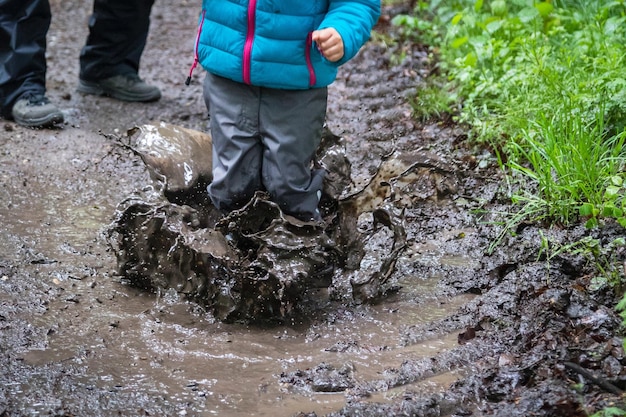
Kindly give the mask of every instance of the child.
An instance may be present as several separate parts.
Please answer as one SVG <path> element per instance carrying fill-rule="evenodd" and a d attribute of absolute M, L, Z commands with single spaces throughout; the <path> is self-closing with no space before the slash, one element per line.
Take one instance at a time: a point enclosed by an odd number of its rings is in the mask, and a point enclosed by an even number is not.
<path fill-rule="evenodd" d="M 304 221 L 320 221 L 319 203 L 324 175 L 322 170 L 311 167 L 314 154 L 320 142 L 327 107 L 327 86 L 335 80 L 338 67 L 352 58 L 369 38 L 370 33 L 380 14 L 380 0 L 203 0 L 203 7 L 196 43 L 196 59 L 208 72 L 204 85 L 204 98 L 210 114 L 210 127 L 213 140 L 213 180 L 207 190 L 214 205 L 224 213 L 240 208 L 259 190 L 267 191 L 274 202 L 286 213 Z"/>

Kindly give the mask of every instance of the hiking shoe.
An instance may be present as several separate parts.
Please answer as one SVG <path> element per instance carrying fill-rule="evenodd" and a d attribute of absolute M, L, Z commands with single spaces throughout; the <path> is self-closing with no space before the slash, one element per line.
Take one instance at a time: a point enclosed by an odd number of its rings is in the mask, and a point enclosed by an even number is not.
<path fill-rule="evenodd" d="M 13 119 L 20 125 L 30 127 L 47 127 L 64 121 L 64 114 L 42 94 L 30 94 L 22 97 L 13 105 L 12 112 Z"/>
<path fill-rule="evenodd" d="M 118 75 L 98 81 L 87 81 L 80 78 L 77 90 L 82 93 L 108 96 L 119 100 L 133 102 L 147 102 L 159 100 L 161 96 L 160 90 L 156 87 L 147 84 L 135 74 L 126 74 L 124 75 Z"/>

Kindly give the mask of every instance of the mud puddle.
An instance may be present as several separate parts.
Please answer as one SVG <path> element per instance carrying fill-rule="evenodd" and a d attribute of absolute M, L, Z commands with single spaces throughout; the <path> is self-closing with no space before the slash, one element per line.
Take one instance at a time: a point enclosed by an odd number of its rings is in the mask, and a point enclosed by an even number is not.
<path fill-rule="evenodd" d="M 445 391 L 451 383 L 463 375 L 463 367 L 441 370 L 410 381 L 371 387 L 405 362 L 414 363 L 451 352 L 458 344 L 458 328 L 444 330 L 410 344 L 401 341 L 404 329 L 440 321 L 471 301 L 474 295 L 438 296 L 439 275 L 406 273 L 414 262 L 457 269 L 471 265 L 470 257 L 450 254 L 436 240 L 410 244 L 399 262 L 403 273 L 397 284 L 402 289 L 376 304 L 357 305 L 331 299 L 327 290 L 310 290 L 302 303 L 308 314 L 299 321 L 268 327 L 221 323 L 194 303 L 171 291 L 155 294 L 121 284 L 103 234 L 111 222 L 117 205 L 139 185 L 149 190 L 153 183 L 143 166 L 105 137 L 68 128 L 38 141 L 52 153 L 67 148 L 89 149 L 100 148 L 99 154 L 67 164 L 63 158 L 49 159 L 42 153 L 33 158 L 18 151 L 5 156 L 5 186 L 8 197 L 0 210 L 3 219 L 2 236 L 2 306 L 19 306 L 11 313 L 12 323 L 29 323 L 20 330 L 14 328 L 3 336 L 17 341 L 23 338 L 23 347 L 13 351 L 13 383 L 6 385 L 6 398 L 31 398 L 36 392 L 66 392 L 63 398 L 45 394 L 27 403 L 20 403 L 19 415 L 46 414 L 50 409 L 81 408 L 76 402 L 90 400 L 94 392 L 104 415 L 114 410 L 133 415 L 141 405 L 152 413 L 188 415 L 293 415 L 302 411 L 323 415 L 341 410 L 351 396 L 366 402 L 392 402 L 414 389 L 424 395 Z M 31 297 L 40 297 L 38 312 L 21 304 L 31 302 Z M 452 230 L 439 236 L 445 240 L 468 229 Z M 75 175 L 86 172 L 85 177 L 76 184 Z M 51 175 L 40 173 L 42 164 Z M 364 263 L 376 263 L 376 255 Z M 69 388 L 62 383 L 71 377 Z M 138 396 L 145 400 L 132 402 Z"/>
<path fill-rule="evenodd" d="M 102 232 L 107 229 L 116 205 L 130 186 L 114 190 L 87 182 L 84 195 L 65 185 L 65 180 L 47 182 L 34 178 L 20 188 L 12 178 L 6 182 L 18 189 L 0 210 L 3 220 L 2 261 L 8 266 L 21 259 L 30 259 L 29 264 L 14 267 L 23 272 L 5 274 L 1 285 L 19 287 L 27 283 L 17 282 L 23 273 L 38 278 L 51 299 L 43 301 L 41 314 L 17 315 L 30 323 L 40 336 L 30 341 L 30 347 L 19 351 L 17 358 L 25 369 L 41 369 L 41 377 L 28 376 L 6 387 L 7 396 L 18 398 L 41 389 L 40 377 L 47 378 L 48 368 L 60 365 L 71 371 L 75 384 L 88 391 L 106 393 L 111 408 L 130 409 L 120 398 L 132 397 L 137 392 L 160 398 L 160 411 L 170 407 L 180 415 L 291 416 L 303 411 L 322 415 L 340 410 L 361 385 L 380 378 L 387 370 L 399 367 L 405 361 L 417 361 L 442 354 L 458 346 L 458 330 L 444 332 L 418 343 L 406 344 L 401 341 L 402 330 L 408 327 L 435 322 L 452 314 L 475 297 L 470 295 L 436 296 L 438 276 L 406 276 L 397 283 L 403 288 L 380 304 L 353 306 L 329 299 L 328 290 L 309 290 L 303 303 L 309 315 L 299 321 L 265 327 L 222 323 L 172 290 L 155 294 L 120 283 L 115 271 L 113 256 L 105 252 Z M 373 393 L 363 401 L 389 402 L 411 390 L 432 393 L 443 391 L 463 374 L 461 368 L 376 393 L 371 387 L 366 390 Z M 448 263 L 455 268 L 467 260 L 463 257 L 441 256 L 437 243 L 410 246 L 407 256 L 429 263 Z M 21 406 L 23 415 L 45 414 L 48 410 L 63 407 L 64 401 L 44 397 L 41 401 Z M 78 165 L 92 172 L 95 183 L 109 177 L 113 171 L 98 165 L 100 158 Z M 0 301 L 5 304 L 19 304 L 19 291 L 7 291 Z M 80 131 L 58 132 L 65 141 L 84 139 Z M 151 179 L 134 164 L 130 170 L 149 185 Z M 22 161 L 20 171 L 31 171 L 39 160 Z M 54 170 L 63 178 L 63 161 L 56 161 Z M 101 137 L 87 135 L 86 148 L 94 141 L 106 141 Z"/>
<path fill-rule="evenodd" d="M 391 301 L 379 306 L 362 306 L 351 311 L 330 303 L 310 321 L 268 328 L 250 327 L 213 322 L 191 303 L 181 301 L 176 293 L 152 295 L 118 284 L 103 283 L 91 288 L 99 277 L 76 282 L 69 280 L 57 284 L 75 294 L 77 301 L 51 302 L 47 312 L 32 324 L 50 330 L 44 347 L 23 353 L 23 363 L 36 367 L 61 362 L 70 367 L 89 370 L 82 383 L 116 393 L 140 390 L 160 395 L 173 404 L 188 404 L 182 411 L 194 415 L 217 415 L 240 416 L 259 415 L 290 416 L 302 411 L 313 411 L 320 415 L 340 410 L 345 404 L 346 394 L 360 382 L 375 379 L 388 368 L 398 367 L 402 362 L 435 356 L 458 345 L 456 332 L 409 346 L 401 346 L 399 338 L 399 328 L 441 319 L 469 301 L 469 296 L 432 300 L 416 305 L 407 294 L 399 294 Z M 319 383 L 301 386 L 280 382 L 290 374 L 317 368 L 321 364 L 348 371 L 349 378 L 343 386 L 329 377 L 330 388 Z M 414 388 L 426 392 L 442 391 L 461 375 L 456 371 L 373 396 L 372 401 L 392 400 L 404 390 Z M 434 281 L 424 280 L 423 286 L 435 285 Z M 86 300 L 87 295 L 101 301 Z M 310 294 L 318 298 L 324 294 Z M 36 404 L 31 411 L 37 412 Z"/>
<path fill-rule="evenodd" d="M 90 234 L 96 238 L 102 225 L 108 220 L 109 214 L 98 207 L 92 206 L 85 206 L 81 207 L 74 204 L 70 207 L 62 207 L 64 199 L 61 204 L 49 201 L 34 201 L 40 204 L 20 204 L 7 213 L 0 209 L 0 216 L 6 218 L 11 217 L 12 221 L 3 223 L 5 231 L 14 236 L 18 236 L 25 241 L 39 241 L 50 242 L 50 246 L 45 243 L 40 250 L 40 254 L 45 252 L 46 258 L 42 256 L 38 259 L 33 259 L 34 262 L 61 262 L 70 260 L 63 258 L 63 253 L 79 251 L 79 247 L 73 248 L 71 242 L 83 242 L 85 235 Z M 16 249 L 13 241 L 4 241 L 0 246 L 0 250 L 7 255 Z M 12 260 L 19 259 L 17 252 Z M 62 242 L 56 240 L 62 235 Z M 42 225 L 46 226 L 42 230 Z M 79 245 L 84 248 L 83 244 Z"/>

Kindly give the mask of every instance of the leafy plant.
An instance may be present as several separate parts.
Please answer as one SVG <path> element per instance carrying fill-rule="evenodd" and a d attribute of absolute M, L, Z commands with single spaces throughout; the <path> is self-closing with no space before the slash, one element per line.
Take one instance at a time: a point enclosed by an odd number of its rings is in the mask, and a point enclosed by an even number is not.
<path fill-rule="evenodd" d="M 540 221 L 566 224 L 583 220 L 588 227 L 601 226 L 604 221 L 614 220 L 626 228 L 626 152 L 624 148 L 626 119 L 626 4 L 624 0 L 435 0 L 428 2 L 418 2 L 413 19 L 398 17 L 393 22 L 404 28 L 403 35 L 431 45 L 431 53 L 437 56 L 440 73 L 448 83 L 441 91 L 453 91 L 459 105 L 449 107 L 456 121 L 469 126 L 469 138 L 479 144 L 488 144 L 495 151 L 513 189 L 520 190 L 509 194 L 514 205 L 513 213 L 504 213 L 503 230 L 491 246 L 490 251 L 508 233 L 512 234 L 520 222 Z M 561 252 L 588 255 L 598 268 L 596 285 L 609 284 L 620 290 L 624 280 L 624 268 L 615 255 L 625 244 L 623 237 L 603 246 L 597 239 L 587 238 L 566 246 L 555 247 L 545 240 L 542 254 L 548 261 Z M 620 407 L 609 407 L 597 413 L 593 417 L 623 416 L 626 412 Z M 439 107 L 415 99 L 415 104 L 428 112 Z M 618 306 L 626 325 L 626 294 Z"/>
<path fill-rule="evenodd" d="M 414 99 L 415 114 L 422 118 L 429 114 L 440 115 L 443 109 L 454 111 L 456 121 L 470 125 L 470 138 L 480 143 L 487 143 L 500 152 L 503 168 L 510 172 L 512 181 L 521 181 L 519 189 L 529 190 L 510 196 L 521 208 L 505 222 L 513 228 L 513 221 L 543 220 L 567 223 L 583 218 L 589 227 L 599 225 L 602 218 L 612 218 L 624 225 L 624 127 L 626 119 L 626 77 L 623 71 L 626 52 L 626 9 L 624 1 L 580 0 L 541 1 L 527 0 L 451 0 L 418 3 L 419 16 L 394 18 L 394 23 L 402 27 L 406 37 L 410 34 L 429 43 L 447 83 L 438 92 L 452 91 L 461 106 L 452 106 L 439 96 L 430 96 L 427 90 Z"/>
<path fill-rule="evenodd" d="M 424 85 L 418 86 L 416 95 L 410 101 L 413 111 L 414 118 L 424 121 L 434 117 L 441 119 L 445 115 L 452 114 L 457 98 L 456 94 L 452 91 L 446 89 L 447 85 L 441 78 L 434 77 L 426 81 Z"/>
<path fill-rule="evenodd" d="M 564 107 L 564 111 L 560 112 L 548 120 L 543 114 L 530 123 L 528 129 L 518 142 L 511 143 L 511 153 L 515 156 L 509 163 L 509 167 L 527 180 L 537 184 L 538 193 L 528 193 L 529 187 L 522 187 L 525 201 L 536 200 L 545 208 L 540 217 L 560 222 L 567 223 L 579 215 L 589 218 L 587 227 L 597 226 L 599 217 L 614 218 L 626 227 L 623 173 L 624 163 L 624 146 L 625 132 L 608 137 L 604 125 L 604 113 L 601 105 L 593 121 L 585 121 L 575 110 Z"/>
<path fill-rule="evenodd" d="M 608 407 L 592 415 L 591 417 L 613 417 L 626 416 L 626 410 L 616 407 Z"/>

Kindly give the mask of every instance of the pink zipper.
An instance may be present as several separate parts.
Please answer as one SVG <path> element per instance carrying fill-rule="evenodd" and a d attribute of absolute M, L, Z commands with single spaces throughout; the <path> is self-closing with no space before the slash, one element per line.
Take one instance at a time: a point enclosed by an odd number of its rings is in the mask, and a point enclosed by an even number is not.
<path fill-rule="evenodd" d="M 200 36 L 205 18 L 206 11 L 204 9 L 202 12 L 202 17 L 199 25 L 195 42 L 194 53 L 194 61 L 190 69 L 189 74 L 185 82 L 185 85 L 190 85 L 191 80 L 193 71 L 197 66 L 199 61 L 198 54 L 199 42 Z"/>
<path fill-rule="evenodd" d="M 312 39 L 312 31 L 307 35 L 306 44 L 305 57 L 307 66 L 309 73 L 309 86 L 312 87 L 316 84 L 316 75 L 312 64 L 311 57 L 311 51 L 313 42 Z"/>
<path fill-rule="evenodd" d="M 246 37 L 245 42 L 243 60 L 243 79 L 244 83 L 251 84 L 251 58 L 252 48 L 254 40 L 255 24 L 256 4 L 256 0 L 250 0 L 248 8 L 248 25 Z"/>

